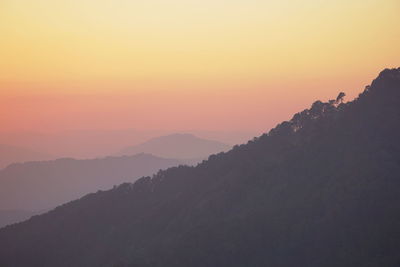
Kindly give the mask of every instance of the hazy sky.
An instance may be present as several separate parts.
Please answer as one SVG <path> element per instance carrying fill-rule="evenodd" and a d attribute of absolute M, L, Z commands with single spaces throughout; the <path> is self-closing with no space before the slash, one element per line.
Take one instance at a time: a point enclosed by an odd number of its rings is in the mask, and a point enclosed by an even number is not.
<path fill-rule="evenodd" d="M 0 126 L 2 131 L 26 130 L 47 131 L 70 129 L 119 129 L 123 128 L 160 129 L 244 130 L 253 131 L 267 130 L 282 119 L 288 119 L 290 114 L 308 106 L 316 99 L 324 100 L 335 97 L 339 91 L 345 91 L 352 99 L 385 67 L 400 66 L 400 0 L 339 0 L 335 1 L 297 0 L 204 0 L 200 1 L 174 0 L 0 0 Z"/>

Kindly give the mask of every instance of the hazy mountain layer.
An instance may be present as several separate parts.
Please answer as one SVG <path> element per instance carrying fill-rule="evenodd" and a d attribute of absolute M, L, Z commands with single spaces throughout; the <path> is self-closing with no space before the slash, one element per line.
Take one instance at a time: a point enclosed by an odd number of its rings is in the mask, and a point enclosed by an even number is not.
<path fill-rule="evenodd" d="M 0 144 L 0 169 L 5 167 L 9 165 L 10 164 L 18 162 L 34 161 L 41 160 L 48 160 L 53 158 L 55 157 L 45 153 L 44 153 L 25 148 L 21 147 L 6 145 Z"/>
<path fill-rule="evenodd" d="M 51 154 L 59 157 L 84 158 L 95 158 L 110 155 L 123 148 L 142 143 L 152 138 L 168 135 L 172 132 L 165 130 L 147 130 L 121 129 L 119 130 L 85 130 L 65 131 L 44 133 L 26 132 L 16 131 L 18 132 L 4 132 L 0 131 L 0 139 L 3 144 L 13 146 L 19 146 L 32 148 L 32 150 L 41 151 L 45 151 Z M 249 132 L 221 131 L 190 131 L 191 134 L 198 136 L 204 139 L 217 140 L 223 143 L 234 144 L 240 144 L 246 141 L 250 138 L 256 135 Z M 130 125 L 126 125 L 128 128 Z"/>
<path fill-rule="evenodd" d="M 173 159 L 167 159 L 154 156 L 147 154 L 138 154 L 138 155 L 122 157 L 111 157 L 87 160 L 61 159 L 51 161 L 35 162 L 29 162 L 21 164 L 13 164 L 0 171 L 0 210 L 5 209 L 39 210 L 48 209 L 80 197 L 86 194 L 103 189 L 108 189 L 115 185 L 125 182 L 132 182 L 141 176 L 155 174 L 158 170 L 178 165 L 183 162 Z"/>
<path fill-rule="evenodd" d="M 282 123 L 268 133 L 228 152 L 214 156 L 196 167 L 183 167 L 171 168 L 152 177 L 145 177 L 132 184 L 125 184 L 108 191 L 92 194 L 23 223 L 0 229 L 0 266 L 161 266 L 188 267 L 253 266 L 398 266 L 400 262 L 400 179 L 400 69 L 384 70 L 375 81 L 354 102 L 343 104 L 341 96 L 327 103 L 315 102 L 311 108 L 295 115 L 292 120 Z"/>
<path fill-rule="evenodd" d="M 229 145 L 216 141 L 199 138 L 191 134 L 173 134 L 171 135 L 163 136 L 151 139 L 141 144 L 123 149 L 122 151 L 117 154 L 122 155 L 130 155 L 140 153 L 148 153 L 159 156 L 168 158 L 189 159 L 199 159 L 207 157 L 212 154 L 226 151 L 231 148 Z"/>

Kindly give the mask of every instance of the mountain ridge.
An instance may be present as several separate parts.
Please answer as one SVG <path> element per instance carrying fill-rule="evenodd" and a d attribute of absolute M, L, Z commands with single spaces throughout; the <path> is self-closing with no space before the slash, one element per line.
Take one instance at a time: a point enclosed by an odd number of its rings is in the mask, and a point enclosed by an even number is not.
<path fill-rule="evenodd" d="M 0 230 L 0 264 L 24 267 L 28 262 L 32 266 L 189 266 L 384 266 L 397 266 L 400 260 L 397 249 L 400 244 L 399 220 L 400 202 L 400 141 L 400 69 L 384 70 L 353 102 L 341 103 L 315 101 L 311 108 L 295 114 L 290 121 L 283 122 L 267 133 L 227 152 L 212 156 L 195 167 L 183 166 L 170 168 L 150 177 L 144 177 L 132 184 L 124 184 L 111 190 L 88 195 L 45 214 Z"/>
<path fill-rule="evenodd" d="M 36 160 L 49 160 L 55 157 L 52 155 L 27 148 L 23 147 L 3 144 L 0 144 L 0 169 L 4 168 L 13 163 L 20 162 L 24 162 Z"/>
<path fill-rule="evenodd" d="M 0 209 L 9 209 L 38 210 L 49 209 L 83 195 L 95 191 L 112 187 L 123 182 L 133 181 L 138 178 L 144 175 L 149 175 L 161 169 L 181 164 L 186 164 L 183 160 L 170 159 L 154 156 L 150 154 L 141 153 L 133 156 L 109 157 L 81 160 L 70 158 L 61 158 L 57 160 L 16 163 L 10 165 L 0 171 Z"/>

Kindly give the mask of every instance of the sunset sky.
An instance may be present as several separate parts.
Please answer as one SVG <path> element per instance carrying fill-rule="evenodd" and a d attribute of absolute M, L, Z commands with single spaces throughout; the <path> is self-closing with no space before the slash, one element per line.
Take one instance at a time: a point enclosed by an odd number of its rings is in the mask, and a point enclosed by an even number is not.
<path fill-rule="evenodd" d="M 265 0 L 204 0 L 200 1 L 182 0 L 0 0 L 0 131 L 19 131 L 23 130 L 43 132 L 77 129 L 160 129 L 173 131 L 190 129 L 232 131 L 241 130 L 257 132 L 265 131 L 318 99 L 325 100 L 336 97 L 339 91 L 346 91 L 348 101 L 358 95 L 383 68 L 400 66 L 400 0 L 338 0 L 334 1 L 298 0 L 269 1 Z"/>

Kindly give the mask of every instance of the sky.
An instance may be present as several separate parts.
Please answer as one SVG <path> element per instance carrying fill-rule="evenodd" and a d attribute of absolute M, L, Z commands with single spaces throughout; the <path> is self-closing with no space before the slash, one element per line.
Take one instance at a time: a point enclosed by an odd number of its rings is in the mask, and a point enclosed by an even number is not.
<path fill-rule="evenodd" d="M 280 121 L 290 119 L 291 115 L 311 105 L 312 101 L 334 99 L 340 91 L 346 92 L 348 101 L 357 96 L 382 69 L 400 66 L 400 0 L 344 0 L 328 1 L 306 0 L 201 0 L 170 0 L 0 0 L 0 131 L 24 131 L 47 132 L 77 129 L 129 129 L 182 131 L 192 130 L 265 132 Z"/>

